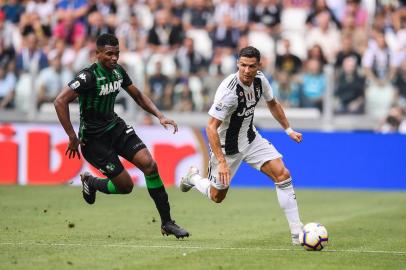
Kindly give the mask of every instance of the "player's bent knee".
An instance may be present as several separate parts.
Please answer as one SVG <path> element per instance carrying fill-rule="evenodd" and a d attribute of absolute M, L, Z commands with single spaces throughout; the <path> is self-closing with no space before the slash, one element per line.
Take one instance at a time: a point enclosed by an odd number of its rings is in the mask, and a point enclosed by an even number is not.
<path fill-rule="evenodd" d="M 220 191 L 215 189 L 211 191 L 211 200 L 216 203 L 221 203 L 225 198 L 227 193 L 223 191 Z"/>
<path fill-rule="evenodd" d="M 150 175 L 155 173 L 158 172 L 157 163 L 156 164 L 155 160 L 153 160 L 144 168 L 143 173 L 146 175 Z"/>
<path fill-rule="evenodd" d="M 289 170 L 285 168 L 284 167 L 282 171 L 281 169 L 281 172 L 277 175 L 275 175 L 275 182 L 280 182 L 284 181 L 289 178 L 291 177 L 290 174 Z"/>
<path fill-rule="evenodd" d="M 212 201 L 216 203 L 221 203 L 225 198 L 225 196 L 217 196 L 219 195 L 212 197 Z"/>

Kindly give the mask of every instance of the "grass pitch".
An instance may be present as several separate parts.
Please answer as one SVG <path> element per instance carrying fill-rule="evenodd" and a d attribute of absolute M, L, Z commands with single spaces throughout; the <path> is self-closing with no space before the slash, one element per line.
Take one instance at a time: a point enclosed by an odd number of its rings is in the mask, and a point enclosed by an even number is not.
<path fill-rule="evenodd" d="M 300 247 L 291 246 L 287 224 L 277 201 L 275 191 L 271 189 L 231 189 L 225 201 L 221 204 L 212 203 L 195 191 L 184 194 L 176 189 L 168 189 L 174 219 L 193 234 L 190 238 L 183 240 L 161 236 L 159 217 L 146 189 L 136 188 L 131 195 L 106 195 L 98 193 L 95 205 L 89 206 L 81 199 L 81 188 L 64 186 L 50 187 L 4 186 L 0 188 L 0 269 L 220 269 L 396 269 L 406 269 L 406 193 L 396 192 L 352 192 L 346 191 L 296 190 L 303 222 L 319 221 L 327 227 L 330 239 L 328 248 L 320 252 L 309 252 Z"/>

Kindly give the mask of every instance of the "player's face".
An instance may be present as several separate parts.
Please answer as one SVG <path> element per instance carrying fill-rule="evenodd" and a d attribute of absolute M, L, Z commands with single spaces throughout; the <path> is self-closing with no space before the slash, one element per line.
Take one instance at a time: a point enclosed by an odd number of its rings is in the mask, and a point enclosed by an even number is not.
<path fill-rule="evenodd" d="M 119 47 L 117 46 L 110 46 L 106 45 L 106 46 L 98 48 L 96 54 L 97 52 L 97 57 L 99 62 L 106 68 L 109 69 L 113 69 L 116 67 L 118 59 L 119 59 Z"/>
<path fill-rule="evenodd" d="M 255 57 L 241 57 L 238 61 L 237 65 L 239 69 L 239 78 L 242 83 L 248 86 L 250 86 L 252 83 L 256 75 L 259 68 L 259 63 Z"/>

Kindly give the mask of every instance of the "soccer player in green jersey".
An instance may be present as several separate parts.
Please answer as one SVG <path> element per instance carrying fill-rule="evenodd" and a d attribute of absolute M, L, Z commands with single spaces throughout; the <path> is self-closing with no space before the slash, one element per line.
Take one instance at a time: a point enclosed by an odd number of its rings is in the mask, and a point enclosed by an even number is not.
<path fill-rule="evenodd" d="M 78 146 L 86 160 L 106 176 L 108 178 L 97 178 L 86 172 L 81 175 L 83 197 L 87 203 L 94 204 L 97 191 L 108 194 L 127 194 L 132 192 L 133 182 L 130 176 L 121 163 L 118 156 L 122 157 L 131 162 L 144 173 L 147 187 L 150 195 L 154 201 L 161 218 L 161 234 L 172 235 L 178 238 L 188 237 L 189 233 L 184 229 L 178 226 L 171 217 L 167 193 L 158 172 L 157 164 L 143 142 L 137 135 L 132 127 L 126 124 L 114 111 L 115 99 L 121 87 L 125 89 L 138 105 L 158 118 L 161 124 L 166 128 L 170 125 L 174 127 L 174 134 L 178 130 L 177 125 L 174 121 L 165 117 L 156 107 L 151 100 L 135 87 L 125 70 L 117 63 L 119 56 L 119 44 L 117 38 L 110 34 L 102 34 L 97 39 L 97 62 L 79 72 L 77 76 L 64 88 L 54 101 L 55 108 L 60 122 L 69 137 L 69 142 L 66 154 L 71 158 L 80 157 Z M 69 108 L 69 103 L 79 97 L 80 113 L 80 119 L 79 138 L 76 134 L 70 121 Z"/>

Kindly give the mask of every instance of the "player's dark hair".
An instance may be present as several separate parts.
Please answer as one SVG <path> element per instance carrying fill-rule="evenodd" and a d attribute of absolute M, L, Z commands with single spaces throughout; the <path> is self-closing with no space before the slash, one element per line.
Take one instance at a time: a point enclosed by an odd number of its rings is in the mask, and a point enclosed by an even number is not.
<path fill-rule="evenodd" d="M 259 50 L 254 47 L 250 46 L 249 46 L 240 50 L 238 57 L 238 58 L 245 57 L 251 58 L 254 57 L 256 58 L 257 62 L 261 62 L 260 61 L 261 56 Z"/>
<path fill-rule="evenodd" d="M 99 36 L 98 37 L 96 41 L 96 43 L 97 47 L 112 46 L 118 46 L 119 44 L 118 40 L 115 36 L 111 34 L 106 33 Z"/>

